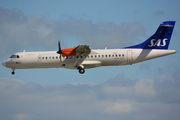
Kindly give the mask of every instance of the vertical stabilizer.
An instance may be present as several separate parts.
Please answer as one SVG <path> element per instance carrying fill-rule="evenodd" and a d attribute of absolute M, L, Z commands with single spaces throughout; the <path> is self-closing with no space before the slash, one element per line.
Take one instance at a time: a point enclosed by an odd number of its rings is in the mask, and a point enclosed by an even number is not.
<path fill-rule="evenodd" d="M 155 33 L 154 35 L 153 35 L 144 42 L 140 44 L 128 47 L 124 47 L 127 48 L 132 48 L 147 49 L 168 49 L 169 44 L 171 39 L 171 37 L 175 23 L 175 21 L 167 21 L 162 23 L 161 23 L 159 27 Z"/>

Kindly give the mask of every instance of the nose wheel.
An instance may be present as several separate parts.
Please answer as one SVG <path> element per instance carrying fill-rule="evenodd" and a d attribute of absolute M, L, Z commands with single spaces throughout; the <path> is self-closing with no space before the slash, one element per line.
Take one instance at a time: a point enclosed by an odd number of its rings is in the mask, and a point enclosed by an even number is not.
<path fill-rule="evenodd" d="M 12 74 L 13 75 L 16 73 L 13 71 Z"/>
<path fill-rule="evenodd" d="M 13 76 L 15 74 L 15 70 L 13 70 L 12 73 Z"/>

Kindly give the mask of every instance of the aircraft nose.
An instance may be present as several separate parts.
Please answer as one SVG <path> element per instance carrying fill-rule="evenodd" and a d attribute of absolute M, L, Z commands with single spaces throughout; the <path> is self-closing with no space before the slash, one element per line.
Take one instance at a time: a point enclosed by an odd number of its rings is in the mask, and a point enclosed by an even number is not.
<path fill-rule="evenodd" d="M 5 68 L 6 66 L 6 62 L 3 62 L 2 64 Z"/>

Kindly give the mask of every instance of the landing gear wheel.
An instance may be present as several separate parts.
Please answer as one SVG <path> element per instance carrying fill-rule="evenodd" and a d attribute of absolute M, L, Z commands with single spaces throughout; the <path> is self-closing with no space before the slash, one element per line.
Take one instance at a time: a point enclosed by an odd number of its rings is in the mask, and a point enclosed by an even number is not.
<path fill-rule="evenodd" d="M 12 71 L 12 75 L 16 74 L 14 73 L 16 72 Z"/>
<path fill-rule="evenodd" d="M 79 73 L 82 74 L 86 71 L 83 69 L 79 69 Z"/>

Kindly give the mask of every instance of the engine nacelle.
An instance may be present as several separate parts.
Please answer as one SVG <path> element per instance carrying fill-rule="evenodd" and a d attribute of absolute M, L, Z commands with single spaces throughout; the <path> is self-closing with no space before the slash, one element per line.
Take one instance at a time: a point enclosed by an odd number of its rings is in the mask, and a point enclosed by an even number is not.
<path fill-rule="evenodd" d="M 75 48 L 67 48 L 62 50 L 62 55 L 63 57 L 70 56 L 75 56 L 76 55 Z"/>

